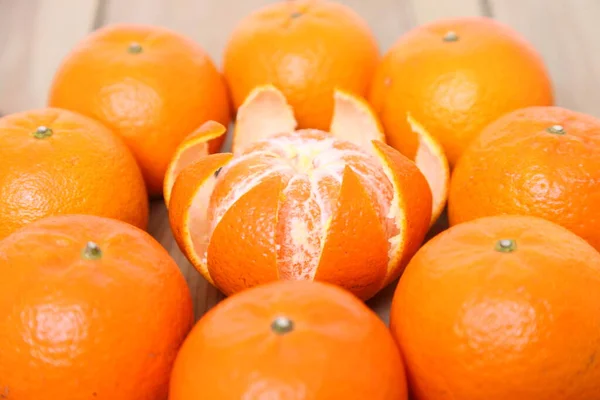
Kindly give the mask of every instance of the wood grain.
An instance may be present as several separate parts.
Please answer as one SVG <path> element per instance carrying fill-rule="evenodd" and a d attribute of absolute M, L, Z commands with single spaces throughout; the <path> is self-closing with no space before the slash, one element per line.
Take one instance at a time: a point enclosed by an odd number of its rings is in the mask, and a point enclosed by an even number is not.
<path fill-rule="evenodd" d="M 485 0 L 455 0 L 451 1 L 439 0 L 420 0 L 411 2 L 415 18 L 416 24 L 422 24 L 442 18 L 446 18 L 464 16 L 473 16 L 486 15 L 487 5 Z"/>
<path fill-rule="evenodd" d="M 0 0 L 0 114 L 14 112 L 44 106 L 49 85 L 56 67 L 74 44 L 92 30 L 106 24 L 121 22 L 147 23 L 165 26 L 191 37 L 205 48 L 217 65 L 221 65 L 222 52 L 231 30 L 243 16 L 274 0 Z M 399 36 L 414 26 L 440 18 L 467 15 L 488 15 L 507 23 L 519 31 L 537 47 L 547 64 L 554 81 L 558 104 L 578 110 L 600 116 L 600 44 L 600 25 L 595 22 L 600 16 L 600 2 L 596 0 L 579 0 L 571 2 L 560 0 L 342 0 L 363 16 L 372 28 L 378 40 L 381 52 L 386 51 Z M 171 254 L 177 262 L 186 278 L 194 298 L 198 317 L 222 298 L 219 292 L 205 282 L 187 261 L 173 240 L 162 201 L 153 201 L 149 230 Z M 395 282 L 368 303 L 384 320 L 388 320 L 388 306 L 395 287 Z"/>
<path fill-rule="evenodd" d="M 53 74 L 63 58 L 73 46 L 92 29 L 98 5 L 97 0 L 62 0 L 58 3 L 52 0 L 4 0 L 0 5 L 0 112 L 7 113 L 41 107 L 46 104 L 46 96 Z"/>

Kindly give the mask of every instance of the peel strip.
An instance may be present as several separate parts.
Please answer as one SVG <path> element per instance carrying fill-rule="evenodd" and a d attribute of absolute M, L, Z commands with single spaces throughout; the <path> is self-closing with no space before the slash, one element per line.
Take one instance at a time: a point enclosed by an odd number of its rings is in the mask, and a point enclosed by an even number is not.
<path fill-rule="evenodd" d="M 184 139 L 176 149 L 171 161 L 166 171 L 163 186 L 163 195 L 165 204 L 168 208 L 172 189 L 178 175 L 182 170 L 191 165 L 203 157 L 208 155 L 210 151 L 210 141 L 219 137 L 226 133 L 226 128 L 220 123 L 213 121 L 207 121 Z"/>
<path fill-rule="evenodd" d="M 371 141 L 375 139 L 385 143 L 386 139 L 382 127 L 375 113 L 369 104 L 363 99 L 343 90 L 337 89 L 334 92 L 334 110 L 329 132 L 338 139 L 350 141 L 368 152 L 372 150 Z"/>
<path fill-rule="evenodd" d="M 238 109 L 236 119 L 232 143 L 232 151 L 236 154 L 242 151 L 250 145 L 256 142 L 267 138 L 272 135 L 280 133 L 292 132 L 296 129 L 297 123 L 292 109 L 289 105 L 283 93 L 274 86 L 269 84 L 254 88 L 246 98 L 244 102 Z"/>
<path fill-rule="evenodd" d="M 388 284 L 399 276 L 403 268 L 420 246 L 428 230 L 431 217 L 432 201 L 431 192 L 424 176 L 417 167 L 415 163 L 387 144 L 373 140 L 374 150 L 381 162 L 386 174 L 394 186 L 395 197 L 389 215 L 397 219 L 400 230 L 396 245 L 395 250 L 390 256 L 388 272 L 384 286 Z"/>
<path fill-rule="evenodd" d="M 208 208 L 210 197 L 213 191 L 216 179 L 215 172 L 228 163 L 233 155 L 229 153 L 217 153 L 205 157 L 182 171 L 176 180 L 172 190 L 169 212 L 169 220 L 175 240 L 181 250 L 191 263 L 209 283 L 214 284 L 207 267 L 205 254 L 208 247 L 211 233 L 208 221 Z"/>
<path fill-rule="evenodd" d="M 437 220 L 443 211 L 447 201 L 450 176 L 449 164 L 447 158 L 441 145 L 425 128 L 408 113 L 407 116 L 407 121 L 412 131 L 418 135 L 419 146 L 416 152 L 415 158 L 415 162 L 427 180 L 429 186 L 432 193 L 432 213 L 430 226 L 434 225 Z"/>

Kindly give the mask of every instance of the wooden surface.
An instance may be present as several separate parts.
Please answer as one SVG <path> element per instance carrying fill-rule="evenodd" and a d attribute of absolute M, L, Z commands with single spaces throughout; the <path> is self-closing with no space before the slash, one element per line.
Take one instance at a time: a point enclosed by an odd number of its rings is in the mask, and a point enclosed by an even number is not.
<path fill-rule="evenodd" d="M 219 65 L 223 46 L 228 34 L 238 19 L 257 7 L 272 2 L 268 0 L 0 0 L 0 113 L 4 114 L 44 106 L 48 87 L 56 67 L 73 45 L 90 31 L 100 26 L 116 22 L 136 22 L 163 25 L 190 36 L 201 44 Z M 537 47 L 545 59 L 554 81 L 558 105 L 600 116 L 600 23 L 600 0 L 342 0 L 353 7 L 369 22 L 379 41 L 381 51 L 385 51 L 399 35 L 416 25 L 441 17 L 468 15 L 486 15 L 510 24 L 519 31 Z M 197 317 L 221 299 L 220 294 L 200 277 L 182 255 L 173 240 L 165 217 L 166 213 L 161 201 L 152 203 L 150 232 L 171 252 L 187 279 L 194 297 Z M 394 284 L 368 303 L 387 321 L 387 305 L 393 291 Z"/>

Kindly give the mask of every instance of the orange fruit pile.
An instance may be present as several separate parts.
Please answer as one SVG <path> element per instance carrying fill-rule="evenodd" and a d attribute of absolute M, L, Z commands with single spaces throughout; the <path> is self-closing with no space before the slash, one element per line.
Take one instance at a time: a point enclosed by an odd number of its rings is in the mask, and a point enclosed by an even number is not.
<path fill-rule="evenodd" d="M 117 24 L 100 28 L 81 40 L 64 59 L 51 82 L 46 109 L 23 110 L 0 118 L 0 398 L 24 400 L 53 399 L 146 400 L 242 399 L 347 400 L 599 400 L 600 388 L 600 119 L 555 105 L 550 75 L 538 51 L 514 29 L 486 17 L 464 17 L 432 21 L 404 33 L 390 49 L 380 49 L 368 23 L 352 8 L 330 0 L 276 1 L 249 14 L 236 23 L 223 50 L 222 72 L 197 42 L 173 30 L 151 25 Z M 149 200 L 163 196 L 153 207 L 167 208 L 168 224 L 180 250 L 202 277 L 228 297 L 195 322 L 189 287 L 170 254 L 148 234 Z M 389 327 L 364 303 L 387 287 L 393 289 Z M 231 148 L 222 148 L 231 121 Z"/>

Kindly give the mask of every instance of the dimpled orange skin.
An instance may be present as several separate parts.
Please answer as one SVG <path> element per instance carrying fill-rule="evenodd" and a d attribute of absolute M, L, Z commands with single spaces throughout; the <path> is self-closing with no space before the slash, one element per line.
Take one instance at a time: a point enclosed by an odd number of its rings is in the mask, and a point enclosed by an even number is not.
<path fill-rule="evenodd" d="M 156 196 L 162 194 L 162 183 L 167 166 L 178 144 L 189 134 L 208 120 L 214 120 L 226 125 L 230 122 L 230 106 L 225 82 L 206 52 L 194 41 L 162 27 L 130 24 L 115 24 L 100 29 L 94 32 L 77 45 L 65 59 L 55 75 L 49 94 L 48 105 L 70 109 L 100 120 L 124 138 L 141 166 L 150 194 Z M 218 151 L 224 141 L 222 137 L 210 142 L 211 152 Z M 129 51 L 133 43 L 139 45 L 140 52 Z"/>
<path fill-rule="evenodd" d="M 147 233 L 122 222 L 101 217 L 71 215 L 52 217 L 38 221 L 22 229 L 0 242 L 0 358 L 0 398 L 27 400 L 51 399 L 74 400 L 86 399 L 111 400 L 163 400 L 167 398 L 169 375 L 177 352 L 193 323 L 192 301 L 187 285 L 177 266 L 164 249 Z M 85 259 L 87 241 L 94 241 L 102 253 L 100 259 Z"/>
<path fill-rule="evenodd" d="M 0 239 L 26 224 L 50 215 L 78 213 L 103 216 L 122 220 L 143 229 L 148 226 L 148 199 L 141 172 L 128 148 L 118 136 L 100 123 L 87 117 L 65 110 L 48 108 L 16 113 L 0 118 Z M 36 138 L 34 134 L 39 127 L 45 127 L 52 131 L 45 137 Z"/>
<path fill-rule="evenodd" d="M 328 130 L 333 110 L 333 89 L 337 88 L 365 96 L 379 57 L 377 43 L 367 23 L 353 9 L 337 2 L 322 0 L 278 1 L 257 10 L 240 21 L 232 33 L 225 49 L 223 62 L 225 74 L 236 110 L 254 87 L 271 83 L 282 91 L 294 110 L 298 123 L 298 129 L 311 128 Z"/>
<path fill-rule="evenodd" d="M 368 98 L 381 119 L 389 144 L 413 160 L 417 146 L 417 135 L 412 132 L 406 120 L 407 112 L 442 144 L 452 167 L 470 141 L 490 122 L 505 113 L 523 107 L 537 105 L 552 105 L 554 100 L 550 78 L 541 58 L 533 47 L 511 28 L 494 20 L 483 17 L 462 17 L 451 19 L 444 19 L 422 25 L 403 35 L 384 56 L 375 74 Z M 456 34 L 457 41 L 445 41 L 444 36 Z"/>
<path fill-rule="evenodd" d="M 207 313 L 196 325 L 184 343 L 175 363 L 170 386 L 170 400 L 212 399 L 227 400 L 248 399 L 319 400 L 343 399 L 348 400 L 407 400 L 407 391 L 403 365 L 400 354 L 386 326 L 365 304 L 348 292 L 336 286 L 320 282 L 300 281 L 279 281 L 246 290 L 228 298 Z M 292 322 L 291 331 L 283 332 L 273 330 L 272 323 L 283 316 Z"/>
<path fill-rule="evenodd" d="M 523 216 L 488 217 L 458 225 L 442 233 L 423 246 L 411 261 L 400 280 L 391 307 L 391 329 L 399 344 L 406 363 L 411 390 L 415 400 L 506 400 L 592 400 L 600 398 L 600 253 L 583 240 L 564 228 L 540 218 Z M 510 253 L 496 250 L 499 239 L 515 239 L 516 249 Z"/>
<path fill-rule="evenodd" d="M 558 107 L 532 107 L 512 112 L 490 124 L 465 152 L 454 171 L 449 194 L 449 220 L 452 225 L 484 216 L 500 214 L 524 214 L 542 217 L 566 227 L 600 250 L 600 120 L 592 116 Z M 555 124 L 564 128 L 564 134 L 548 132 Z"/>

